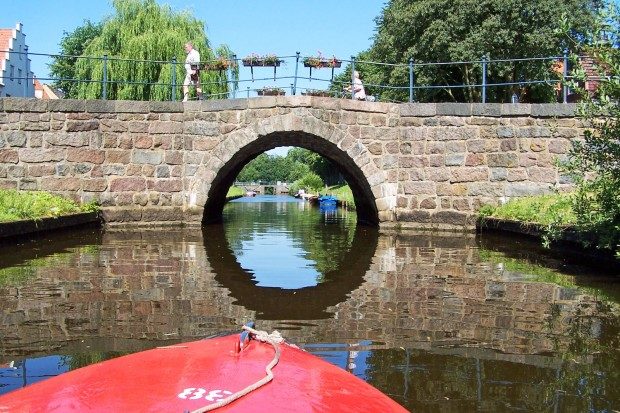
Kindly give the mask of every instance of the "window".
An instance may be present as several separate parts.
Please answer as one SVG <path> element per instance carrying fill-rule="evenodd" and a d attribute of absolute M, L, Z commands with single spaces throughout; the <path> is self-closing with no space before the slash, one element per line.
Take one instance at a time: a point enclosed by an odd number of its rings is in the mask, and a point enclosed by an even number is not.
<path fill-rule="evenodd" d="M 10 80 L 13 81 L 14 79 L 14 69 L 15 69 L 13 65 L 10 65 Z"/>
<path fill-rule="evenodd" d="M 18 84 L 21 84 L 22 82 L 22 69 L 18 69 Z"/>

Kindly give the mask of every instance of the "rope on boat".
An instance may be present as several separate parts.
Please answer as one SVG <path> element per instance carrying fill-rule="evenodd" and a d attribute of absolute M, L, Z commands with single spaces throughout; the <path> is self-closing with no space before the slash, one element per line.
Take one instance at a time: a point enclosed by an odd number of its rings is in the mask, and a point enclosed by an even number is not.
<path fill-rule="evenodd" d="M 276 366 L 279 361 L 281 351 L 280 350 L 279 344 L 285 341 L 284 339 L 278 331 L 273 331 L 270 335 L 265 331 L 256 330 L 248 326 L 243 326 L 243 329 L 252 334 L 254 339 L 270 344 L 273 348 L 275 353 L 274 357 L 271 361 L 265 368 L 266 376 L 256 382 L 237 392 L 213 404 L 208 405 L 192 411 L 189 413 L 201 413 L 214 410 L 227 405 L 272 381 L 274 376 L 272 370 Z"/>

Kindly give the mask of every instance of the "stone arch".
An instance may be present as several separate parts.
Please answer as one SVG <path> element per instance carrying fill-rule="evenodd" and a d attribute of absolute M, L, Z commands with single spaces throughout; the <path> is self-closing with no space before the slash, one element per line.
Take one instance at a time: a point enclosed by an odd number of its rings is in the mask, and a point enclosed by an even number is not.
<path fill-rule="evenodd" d="M 263 152 L 281 146 L 296 146 L 311 150 L 325 157 L 338 166 L 352 190 L 356 205 L 359 223 L 376 226 L 395 206 L 396 192 L 388 182 L 385 172 L 376 166 L 362 142 L 336 126 L 318 119 L 310 114 L 302 115 L 290 113 L 257 120 L 245 128 L 228 134 L 213 151 L 213 155 L 206 161 L 202 171 L 194 179 L 190 186 L 199 188 L 198 201 L 204 200 L 203 223 L 221 222 L 226 193 L 245 164 Z"/>

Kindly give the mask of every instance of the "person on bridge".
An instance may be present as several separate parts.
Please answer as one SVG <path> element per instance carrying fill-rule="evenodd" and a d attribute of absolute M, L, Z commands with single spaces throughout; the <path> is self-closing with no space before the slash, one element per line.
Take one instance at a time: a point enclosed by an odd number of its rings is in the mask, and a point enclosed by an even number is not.
<path fill-rule="evenodd" d="M 366 100 L 366 95 L 365 90 L 358 71 L 354 71 L 354 77 L 353 86 L 354 98 L 357 100 Z M 351 90 L 351 86 L 347 86 L 346 85 L 345 90 L 350 92 Z"/>
<path fill-rule="evenodd" d="M 184 91 L 183 103 L 189 100 L 189 88 L 190 84 L 195 85 L 198 100 L 202 100 L 202 91 L 200 85 L 200 55 L 191 42 L 187 42 L 184 46 L 187 55 L 184 67 L 185 67 L 186 75 L 183 84 L 183 93 Z"/>

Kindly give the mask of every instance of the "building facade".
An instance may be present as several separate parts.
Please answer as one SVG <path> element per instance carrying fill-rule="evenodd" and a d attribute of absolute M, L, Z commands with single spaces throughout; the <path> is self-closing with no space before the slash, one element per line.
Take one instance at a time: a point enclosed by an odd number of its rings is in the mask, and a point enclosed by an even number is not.
<path fill-rule="evenodd" d="M 17 23 L 14 29 L 0 29 L 0 97 L 35 97 L 34 81 L 34 77 L 30 67 L 30 60 L 28 57 L 28 47 L 26 43 L 26 35 L 22 32 L 22 23 Z"/>

